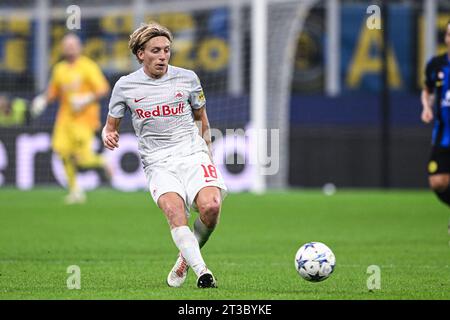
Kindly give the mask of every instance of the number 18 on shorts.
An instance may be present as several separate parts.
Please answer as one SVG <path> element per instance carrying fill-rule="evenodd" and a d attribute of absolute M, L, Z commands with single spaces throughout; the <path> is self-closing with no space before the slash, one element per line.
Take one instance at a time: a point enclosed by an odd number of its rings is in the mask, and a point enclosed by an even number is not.
<path fill-rule="evenodd" d="M 191 155 L 164 162 L 163 164 L 146 168 L 145 172 L 149 183 L 150 192 L 156 204 L 161 195 L 168 192 L 173 192 L 178 193 L 185 203 L 187 208 L 191 208 L 194 204 L 195 197 L 202 188 L 209 186 L 213 186 L 218 187 L 221 191 L 222 201 L 226 194 L 227 189 L 223 180 L 221 173 L 211 161 L 209 157 L 206 153 L 201 152 Z"/>

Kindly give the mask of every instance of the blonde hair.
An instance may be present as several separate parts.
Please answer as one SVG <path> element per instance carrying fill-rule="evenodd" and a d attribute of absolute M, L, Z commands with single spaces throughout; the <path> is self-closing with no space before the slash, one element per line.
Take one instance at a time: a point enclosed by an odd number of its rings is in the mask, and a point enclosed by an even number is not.
<path fill-rule="evenodd" d="M 136 57 L 140 64 L 142 63 L 137 54 L 139 50 L 143 50 L 147 42 L 154 37 L 162 36 L 166 37 L 171 43 L 173 41 L 173 37 L 170 31 L 165 27 L 155 22 L 151 22 L 147 24 L 143 24 L 130 35 L 130 39 L 128 45 L 129 48 Z"/>

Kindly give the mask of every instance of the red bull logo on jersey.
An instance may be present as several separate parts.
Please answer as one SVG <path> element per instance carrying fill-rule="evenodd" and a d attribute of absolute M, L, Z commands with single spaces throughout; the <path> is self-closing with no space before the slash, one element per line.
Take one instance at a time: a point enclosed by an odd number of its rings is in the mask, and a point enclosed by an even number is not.
<path fill-rule="evenodd" d="M 175 97 L 177 100 L 181 100 L 182 99 L 184 95 L 183 92 L 178 91 L 177 93 L 176 91 Z"/>
<path fill-rule="evenodd" d="M 184 104 L 185 103 L 181 102 L 176 106 L 172 106 L 166 105 L 159 106 L 159 105 L 153 110 L 145 110 L 141 108 L 134 109 L 138 117 L 142 119 L 147 118 L 163 116 L 169 116 L 181 114 L 184 112 Z"/>

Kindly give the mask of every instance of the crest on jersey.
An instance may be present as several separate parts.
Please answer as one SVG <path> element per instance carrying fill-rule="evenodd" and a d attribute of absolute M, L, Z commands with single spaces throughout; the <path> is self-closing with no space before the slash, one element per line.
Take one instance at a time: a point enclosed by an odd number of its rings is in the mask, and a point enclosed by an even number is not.
<path fill-rule="evenodd" d="M 438 79 L 444 79 L 444 73 L 441 71 L 439 71 L 438 74 Z"/>
<path fill-rule="evenodd" d="M 203 90 L 200 92 L 200 93 L 198 98 L 200 103 L 204 103 L 205 102 L 205 98 Z"/>
<path fill-rule="evenodd" d="M 436 161 L 430 161 L 428 165 L 428 170 L 430 174 L 432 174 L 436 172 L 438 168 L 438 165 Z"/>
<path fill-rule="evenodd" d="M 179 91 L 178 90 L 175 94 L 175 98 L 178 100 L 181 100 L 182 99 L 184 95 L 183 92 Z"/>

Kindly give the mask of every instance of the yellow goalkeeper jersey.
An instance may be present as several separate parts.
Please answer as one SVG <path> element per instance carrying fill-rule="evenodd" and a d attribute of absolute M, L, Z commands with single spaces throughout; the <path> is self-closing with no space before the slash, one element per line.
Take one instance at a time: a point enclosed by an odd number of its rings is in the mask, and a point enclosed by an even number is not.
<path fill-rule="evenodd" d="M 56 120 L 56 125 L 64 125 L 69 123 L 82 124 L 94 130 L 98 129 L 100 125 L 100 106 L 98 102 L 94 102 L 87 105 L 80 111 L 76 111 L 72 106 L 73 99 L 80 98 L 89 94 L 97 94 L 109 91 L 109 85 L 100 68 L 94 61 L 85 56 L 80 56 L 74 63 L 70 64 L 65 61 L 61 61 L 54 66 L 48 90 L 48 97 L 51 99 L 58 99 L 60 104 Z"/>

